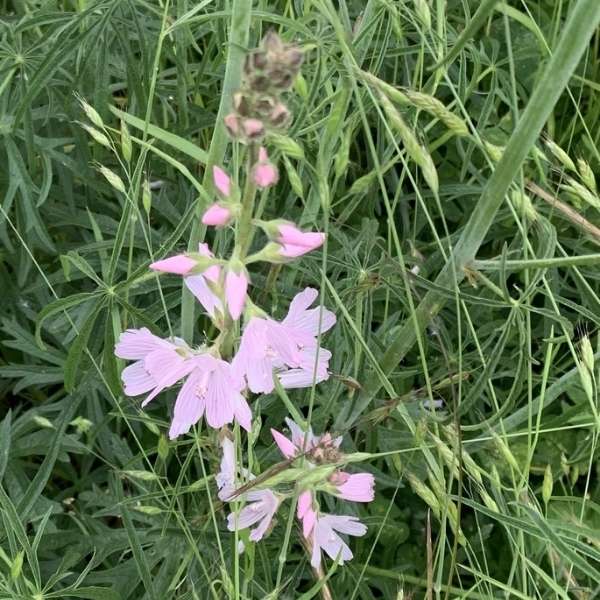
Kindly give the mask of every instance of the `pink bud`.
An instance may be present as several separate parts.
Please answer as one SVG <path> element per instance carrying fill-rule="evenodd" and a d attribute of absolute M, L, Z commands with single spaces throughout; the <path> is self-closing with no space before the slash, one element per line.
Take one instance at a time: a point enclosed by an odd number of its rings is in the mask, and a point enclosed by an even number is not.
<path fill-rule="evenodd" d="M 206 210 L 202 218 L 202 223 L 211 226 L 224 226 L 231 220 L 232 214 L 229 208 L 223 206 L 217 203 L 214 203 Z"/>
<path fill-rule="evenodd" d="M 265 163 L 260 163 L 255 166 L 253 170 L 253 177 L 254 181 L 259 188 L 263 189 L 276 184 L 279 176 L 277 168 L 272 163 L 269 162 Z"/>
<path fill-rule="evenodd" d="M 243 120 L 242 125 L 243 131 L 246 136 L 251 139 L 256 139 L 260 137 L 264 134 L 264 126 L 263 122 L 257 119 L 251 118 Z"/>
<path fill-rule="evenodd" d="M 224 123 L 229 133 L 233 137 L 238 137 L 240 132 L 239 121 L 238 117 L 235 113 L 231 113 L 226 115 L 224 119 Z"/>
<path fill-rule="evenodd" d="M 262 189 L 266 188 L 277 183 L 279 177 L 277 168 L 269 160 L 267 152 L 265 148 L 262 145 L 259 149 L 258 162 L 254 167 L 252 173 L 253 179 L 256 185 Z"/>
<path fill-rule="evenodd" d="M 243 268 L 238 274 L 230 268 L 227 272 L 225 280 L 225 294 L 230 315 L 235 320 L 239 319 L 243 310 L 246 300 L 247 287 L 249 282 L 247 273 Z"/>
<path fill-rule="evenodd" d="M 221 168 L 217 166 L 213 166 L 213 178 L 214 184 L 217 189 L 223 197 L 227 198 L 230 196 L 231 190 L 230 178 Z"/>
<path fill-rule="evenodd" d="M 280 253 L 283 256 L 289 258 L 295 258 L 311 251 L 321 246 L 324 242 L 325 238 L 325 234 L 318 232 L 304 232 L 299 229 L 293 224 L 281 224 L 279 227 L 279 233 L 277 240 L 282 246 Z"/>
<path fill-rule="evenodd" d="M 181 275 L 185 275 L 196 266 L 197 262 L 193 259 L 187 256 L 182 254 L 171 257 L 155 262 L 150 265 L 150 268 L 156 271 Z"/>

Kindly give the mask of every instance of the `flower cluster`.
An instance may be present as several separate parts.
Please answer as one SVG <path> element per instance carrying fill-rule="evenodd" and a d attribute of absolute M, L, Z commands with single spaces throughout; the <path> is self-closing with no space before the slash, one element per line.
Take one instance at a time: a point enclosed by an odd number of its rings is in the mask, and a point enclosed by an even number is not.
<path fill-rule="evenodd" d="M 186 432 L 204 416 L 209 427 L 218 428 L 236 421 L 248 432 L 251 426 L 251 412 L 243 392 L 268 393 L 274 390 L 276 377 L 284 388 L 310 387 L 314 380 L 323 381 L 329 377 L 328 365 L 331 353 L 317 344 L 318 335 L 335 325 L 335 314 L 325 309 L 321 319 L 319 308 L 309 308 L 318 295 L 317 289 L 307 288 L 293 299 L 286 317 L 281 322 L 266 316 L 252 316 L 245 326 L 237 352 L 229 362 L 222 359 L 217 345 L 192 348 L 183 340 L 176 338 L 169 340 L 154 335 L 147 328 L 126 330 L 115 347 L 116 356 L 123 359 L 135 361 L 121 372 L 125 393 L 130 396 L 148 394 L 141 406 L 146 405 L 163 390 L 183 381 L 176 400 L 169 435 L 171 439 Z M 207 281 L 211 281 L 205 273 L 191 275 L 183 279 L 211 315 L 222 309 L 222 303 L 218 295 L 209 288 Z"/>
<path fill-rule="evenodd" d="M 163 339 L 146 328 L 125 330 L 115 347 L 115 356 L 132 362 L 121 371 L 126 396 L 145 396 L 142 407 L 166 389 L 179 384 L 169 432 L 171 440 L 190 431 L 202 418 L 209 427 L 221 430 L 222 468 L 216 477 L 220 499 L 236 505 L 228 520 L 229 530 L 251 529 L 248 540 L 259 541 L 267 532 L 282 501 L 296 494 L 305 545 L 311 548 L 311 565 L 319 567 L 322 550 L 342 563 L 353 555 L 339 534 L 363 535 L 367 528 L 354 517 L 329 515 L 320 510 L 319 494 L 329 494 L 348 501 L 368 502 L 373 499 L 374 477 L 367 473 L 350 474 L 341 468 L 350 461 L 339 449 L 341 440 L 330 435 L 315 436 L 309 427 L 305 433 L 295 421 L 287 420 L 292 440 L 272 429 L 272 435 L 285 459 L 283 469 L 275 477 L 255 476 L 238 463 L 229 425 L 236 423 L 249 433 L 252 428 L 252 410 L 248 401 L 250 394 L 268 394 L 277 389 L 306 388 L 328 379 L 331 352 L 320 346 L 320 337 L 336 324 L 334 313 L 320 306 L 313 307 L 319 292 L 309 286 L 295 295 L 283 320 L 277 320 L 255 305 L 250 298 L 251 280 L 248 268 L 261 261 L 273 264 L 286 263 L 322 246 L 326 237 L 320 232 L 303 230 L 291 221 L 278 218 L 267 222 L 253 215 L 256 191 L 276 185 L 279 173 L 260 140 L 274 127 L 286 127 L 290 115 L 280 96 L 289 88 L 302 62 L 302 53 L 294 46 L 286 45 L 272 32 L 246 60 L 244 84 L 234 99 L 234 110 L 224 121 L 233 138 L 246 144 L 247 168 L 237 179 L 218 166 L 211 167 L 216 200 L 203 212 L 202 221 L 207 226 L 232 228 L 234 245 L 229 256 L 215 256 L 207 243 L 200 243 L 197 249 L 156 261 L 149 266 L 155 272 L 180 276 L 219 332 L 215 339 L 196 347 L 181 338 Z M 254 230 L 261 230 L 267 239 L 262 248 L 250 255 Z M 243 181 L 243 192 L 236 181 Z"/>
<path fill-rule="evenodd" d="M 285 419 L 291 433 L 291 440 L 272 428 L 272 436 L 282 454 L 291 464 L 290 468 L 265 482 L 265 487 L 256 484 L 253 474 L 244 469 L 236 469 L 234 443 L 226 436 L 221 443 L 223 453 L 220 471 L 216 477 L 219 490 L 219 498 L 224 501 L 245 503 L 244 507 L 229 514 L 227 527 L 231 530 L 252 528 L 248 539 L 258 542 L 269 530 L 278 508 L 285 499 L 298 494 L 297 516 L 301 524 L 302 534 L 311 550 L 311 565 L 316 568 L 320 567 L 322 551 L 341 564 L 354 555 L 339 533 L 360 537 L 366 533 L 366 526 L 353 516 L 328 514 L 320 510 L 318 494 L 322 492 L 349 501 L 366 503 L 374 500 L 374 476 L 369 473 L 348 473 L 338 468 L 346 462 L 346 457 L 339 449 L 342 439 L 326 433 L 321 436 L 315 436 L 310 427 L 306 433 L 292 419 Z M 276 491 L 273 483 L 288 483 L 295 480 L 295 487 L 290 491 Z M 245 481 L 245 485 L 236 489 L 236 482 L 240 485 Z"/>

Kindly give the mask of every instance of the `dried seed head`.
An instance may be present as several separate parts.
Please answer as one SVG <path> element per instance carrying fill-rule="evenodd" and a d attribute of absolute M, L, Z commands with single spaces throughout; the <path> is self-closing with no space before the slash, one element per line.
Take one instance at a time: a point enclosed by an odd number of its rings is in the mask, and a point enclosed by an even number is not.
<path fill-rule="evenodd" d="M 283 128 L 290 124 L 291 118 L 291 114 L 287 107 L 283 103 L 278 103 L 271 111 L 269 115 L 269 124 L 276 128 Z"/>
<path fill-rule="evenodd" d="M 235 110 L 239 116 L 246 117 L 251 116 L 252 108 L 251 109 L 252 104 L 250 100 L 245 93 L 239 91 L 233 94 L 233 106 Z"/>
<path fill-rule="evenodd" d="M 276 53 L 280 52 L 283 48 L 283 43 L 281 39 L 277 33 L 272 29 L 270 29 L 263 38 L 261 42 L 261 47 L 268 53 Z"/>

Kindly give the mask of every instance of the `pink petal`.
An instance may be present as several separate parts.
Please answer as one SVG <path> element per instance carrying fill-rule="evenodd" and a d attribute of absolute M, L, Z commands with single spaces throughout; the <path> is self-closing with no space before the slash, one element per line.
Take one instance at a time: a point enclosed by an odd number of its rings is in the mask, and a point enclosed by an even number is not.
<path fill-rule="evenodd" d="M 287 316 L 281 323 L 287 327 L 292 327 L 301 333 L 314 338 L 320 333 L 328 331 L 336 322 L 336 318 L 335 314 L 327 309 L 318 307 L 309 310 L 309 306 L 316 300 L 318 294 L 317 290 L 311 288 L 307 288 L 296 295 L 290 304 Z"/>
<path fill-rule="evenodd" d="M 219 203 L 214 203 L 206 210 L 202 218 L 202 223 L 209 226 L 223 226 L 229 223 L 232 215 L 229 209 L 218 204 Z"/>
<path fill-rule="evenodd" d="M 237 391 L 233 398 L 234 415 L 235 419 L 240 425 L 244 429 L 249 432 L 252 426 L 251 421 L 252 415 L 251 410 L 244 396 Z"/>
<path fill-rule="evenodd" d="M 243 310 L 245 303 L 248 284 L 248 278 L 245 272 L 236 273 L 230 269 L 227 273 L 225 281 L 225 294 L 229 311 L 232 318 L 235 320 L 239 319 Z"/>
<path fill-rule="evenodd" d="M 213 181 L 215 186 L 222 196 L 226 198 L 230 197 L 231 189 L 230 178 L 221 168 L 217 166 L 213 166 Z"/>
<path fill-rule="evenodd" d="M 205 409 L 204 396 L 197 393 L 198 389 L 208 378 L 208 374 L 198 371 L 190 375 L 182 387 L 177 397 L 175 405 L 173 418 L 169 432 L 169 438 L 173 439 L 180 435 L 188 432 L 193 425 L 199 421 Z"/>
<path fill-rule="evenodd" d="M 198 252 L 201 255 L 206 257 L 213 258 L 214 256 L 207 243 L 199 243 Z"/>
<path fill-rule="evenodd" d="M 298 450 L 294 444 L 287 438 L 282 434 L 274 429 L 271 429 L 271 433 L 275 442 L 283 455 L 287 458 L 291 458 L 296 455 Z"/>
<path fill-rule="evenodd" d="M 119 340 L 115 347 L 115 355 L 119 358 L 133 360 L 143 359 L 148 353 L 159 348 L 170 347 L 171 343 L 154 335 L 145 327 L 140 329 L 129 329 L 121 333 Z"/>
<path fill-rule="evenodd" d="M 258 163 L 253 170 L 253 179 L 255 183 L 259 188 L 263 189 L 276 184 L 279 177 L 277 168 L 270 162 Z"/>
<path fill-rule="evenodd" d="M 232 423 L 234 415 L 232 397 L 232 390 L 227 372 L 229 365 L 223 361 L 215 359 L 217 364 L 208 381 L 205 393 L 205 415 L 207 424 L 214 428 L 219 428 L 223 426 L 227 423 Z"/>
<path fill-rule="evenodd" d="M 151 391 L 156 385 L 154 378 L 144 369 L 143 362 L 140 360 L 128 366 L 122 371 L 121 376 L 124 386 L 124 391 L 127 396 L 137 396 Z"/>
<path fill-rule="evenodd" d="M 195 260 L 187 256 L 181 254 L 158 261 L 151 264 L 150 268 L 156 271 L 181 275 L 184 275 L 194 268 L 197 264 Z"/>
<path fill-rule="evenodd" d="M 360 473 L 350 475 L 347 480 L 338 486 L 338 492 L 341 498 L 351 501 L 358 502 L 371 502 L 374 498 L 374 478 L 372 474 L 368 473 Z"/>
<path fill-rule="evenodd" d="M 307 252 L 316 248 L 317 248 L 323 244 L 325 238 L 325 234 L 318 232 L 304 232 L 292 224 L 284 224 L 279 225 L 279 234 L 278 241 L 282 244 L 289 244 L 293 246 L 305 247 Z"/>
<path fill-rule="evenodd" d="M 300 520 L 305 516 L 306 512 L 311 508 L 312 502 L 312 496 L 310 491 L 306 490 L 300 494 L 298 498 L 297 511 L 297 516 Z"/>
<path fill-rule="evenodd" d="M 221 300 L 219 298 L 210 288 L 206 282 L 204 274 L 197 275 L 189 276 L 184 278 L 184 283 L 186 286 L 198 300 L 210 316 L 214 318 L 217 310 L 221 312 L 223 311 Z"/>

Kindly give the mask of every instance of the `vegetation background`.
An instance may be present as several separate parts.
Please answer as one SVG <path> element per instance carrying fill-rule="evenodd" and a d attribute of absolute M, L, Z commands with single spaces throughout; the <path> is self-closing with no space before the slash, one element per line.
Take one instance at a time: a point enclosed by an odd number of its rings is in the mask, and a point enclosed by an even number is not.
<path fill-rule="evenodd" d="M 598 326 L 600 322 L 600 201 L 594 175 L 600 167 L 600 5 L 597 0 L 231 0 L 0 0 L 0 223 L 1 251 L 0 598 L 18 599 L 309 598 L 329 593 L 332 598 L 596 598 L 600 589 L 600 495 L 598 475 Z M 344 432 L 348 449 L 384 454 L 361 465 L 376 475 L 376 501 L 357 510 L 370 529 L 364 538 L 351 540 L 355 558 L 341 568 L 327 562 L 327 587 L 317 581 L 294 531 L 284 555 L 285 511 L 269 537 L 237 559 L 211 479 L 220 455 L 214 431 L 203 429 L 170 443 L 165 435 L 173 395 L 164 394 L 142 413 L 138 400 L 123 397 L 113 350 L 115 337 L 127 326 L 148 326 L 201 339 L 207 325 L 174 278 L 155 278 L 146 265 L 204 235 L 197 216 L 211 194 L 205 165 L 238 160 L 219 123 L 238 84 L 243 56 L 271 26 L 307 51 L 302 75 L 288 99 L 295 116 L 291 137 L 270 139 L 283 177 L 263 199 L 268 213 L 328 232 L 328 246 L 281 272 L 255 269 L 252 277 L 262 305 L 279 314 L 299 287 L 321 287 L 325 304 L 339 315 L 325 345 L 333 350 L 333 378 L 315 389 L 296 391 L 290 396 L 301 410 L 315 397 L 314 428 Z M 256 466 L 272 464 L 276 455 L 268 427 L 281 425 L 286 408 L 275 394 L 253 401 L 262 423 L 252 450 Z M 103 123 L 89 120 L 78 98 L 94 106 Z"/>

